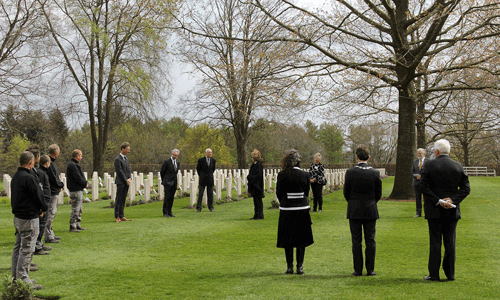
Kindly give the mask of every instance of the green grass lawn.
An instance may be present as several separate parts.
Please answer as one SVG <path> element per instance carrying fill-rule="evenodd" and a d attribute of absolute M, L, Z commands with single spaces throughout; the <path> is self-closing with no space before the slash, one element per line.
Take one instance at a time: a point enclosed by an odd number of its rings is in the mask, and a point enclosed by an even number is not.
<path fill-rule="evenodd" d="M 427 282 L 421 279 L 427 274 L 428 248 L 428 228 L 425 218 L 411 218 L 415 213 L 415 202 L 379 201 L 380 218 L 377 224 L 377 252 L 375 270 L 378 275 L 373 277 L 353 277 L 350 235 L 346 213 L 346 204 L 341 191 L 325 196 L 323 213 L 312 213 L 314 244 L 306 249 L 303 275 L 283 275 L 286 267 L 283 249 L 276 248 L 276 236 L 279 210 L 265 210 L 265 220 L 259 221 L 247 220 L 254 215 L 252 198 L 216 206 L 214 214 L 205 209 L 200 213 L 188 208 L 189 198 L 175 199 L 173 211 L 177 218 L 162 218 L 162 202 L 125 208 L 125 214 L 132 222 L 114 223 L 113 209 L 107 209 L 109 201 L 84 203 L 82 224 L 87 230 L 77 234 L 68 232 L 70 205 L 60 206 L 54 224 L 55 233 L 63 238 L 61 243 L 52 245 L 53 249 L 48 256 L 35 256 L 33 261 L 39 264 L 39 271 L 29 274 L 45 287 L 35 295 L 42 296 L 59 296 L 63 299 L 494 299 L 500 298 L 500 196 L 500 178 L 471 178 L 472 193 L 462 204 L 463 219 L 459 221 L 457 231 L 456 282 Z M 2 204 L 0 208 L 0 275 L 3 279 L 10 271 L 10 260 L 15 238 L 10 205 Z M 388 196 L 392 188 L 393 178 L 383 179 L 384 197 Z M 265 208 L 270 207 L 272 195 L 265 197 Z"/>

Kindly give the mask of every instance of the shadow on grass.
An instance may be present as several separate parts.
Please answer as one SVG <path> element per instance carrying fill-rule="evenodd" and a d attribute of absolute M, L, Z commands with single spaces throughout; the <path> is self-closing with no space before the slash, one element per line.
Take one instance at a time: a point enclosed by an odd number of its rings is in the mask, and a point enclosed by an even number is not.
<path fill-rule="evenodd" d="M 44 300 L 57 300 L 62 298 L 59 296 L 33 296 L 35 297 L 31 299 L 35 300 L 37 299 Z"/>

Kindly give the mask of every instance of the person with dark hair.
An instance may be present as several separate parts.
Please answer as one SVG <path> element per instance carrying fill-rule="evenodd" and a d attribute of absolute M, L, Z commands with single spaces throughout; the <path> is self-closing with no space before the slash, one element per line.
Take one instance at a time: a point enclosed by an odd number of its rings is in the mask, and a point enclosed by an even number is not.
<path fill-rule="evenodd" d="M 51 198 L 48 213 L 47 219 L 47 223 L 45 228 L 44 239 L 46 243 L 59 243 L 61 238 L 54 233 L 52 226 L 53 221 L 57 213 L 58 199 L 60 191 L 62 191 L 64 187 L 64 183 L 60 180 L 58 168 L 55 162 L 58 157 L 60 153 L 60 149 L 58 145 L 53 144 L 48 147 L 48 153 L 51 160 L 51 163 L 47 173 L 49 179 L 51 194 Z"/>
<path fill-rule="evenodd" d="M 323 190 L 323 186 L 326 185 L 326 181 L 324 167 L 321 163 L 322 156 L 319 152 L 314 155 L 314 163 L 311 164 L 309 171 L 311 177 L 310 181 L 314 199 L 313 200 L 313 212 L 322 212 L 323 199 L 322 194 Z"/>
<path fill-rule="evenodd" d="M 442 139 L 435 142 L 434 147 L 435 160 L 427 161 L 423 169 L 420 186 L 425 199 L 424 205 L 425 217 L 428 222 L 430 250 L 429 254 L 428 267 L 429 275 L 424 277 L 424 280 L 436 281 L 440 280 L 439 271 L 441 263 L 441 253 L 442 243 L 444 246 L 444 253 L 442 266 L 447 279 L 451 281 L 455 280 L 455 269 L 456 253 L 455 249 L 456 237 L 456 230 L 458 221 L 461 217 L 461 212 L 460 208 L 462 201 L 470 194 L 470 186 L 468 178 L 464 171 L 462 164 L 449 157 L 451 146 L 448 140 Z"/>
<path fill-rule="evenodd" d="M 125 142 L 120 145 L 121 153 L 115 158 L 114 162 L 114 166 L 116 174 L 115 182 L 117 186 L 115 201 L 115 222 L 128 221 L 132 220 L 124 218 L 124 212 L 125 202 L 131 180 L 131 171 L 129 161 L 126 156 L 130 151 L 130 143 Z"/>
<path fill-rule="evenodd" d="M 67 166 L 66 174 L 67 178 L 67 185 L 69 192 L 70 200 L 71 198 L 72 209 L 70 217 L 70 227 L 69 232 L 77 233 L 81 230 L 86 230 L 86 228 L 81 227 L 81 219 L 83 199 L 83 189 L 90 187 L 86 179 L 79 163 L 83 158 L 82 151 L 75 149 L 72 153 L 72 157 Z"/>
<path fill-rule="evenodd" d="M 38 173 L 43 180 L 43 196 L 46 203 L 49 208 L 51 201 L 51 193 L 49 179 L 48 175 L 48 170 L 50 166 L 51 161 L 49 155 L 42 155 L 39 159 L 39 168 L 37 169 Z M 41 254 L 44 252 L 39 252 L 40 250 L 47 251 L 52 249 L 52 247 L 43 244 L 43 237 L 45 233 L 45 229 L 48 217 L 47 212 L 43 217 L 39 218 L 40 220 L 40 228 L 36 247 L 35 254 Z"/>
<path fill-rule="evenodd" d="M 161 169 L 160 174 L 164 188 L 165 193 L 165 197 L 163 205 L 163 216 L 168 218 L 176 216 L 172 212 L 172 208 L 176 191 L 178 186 L 177 175 L 180 165 L 177 161 L 177 158 L 181 151 L 175 148 L 171 153 L 171 157 L 163 162 Z"/>
<path fill-rule="evenodd" d="M 38 145 L 32 144 L 24 151 L 28 151 L 32 153 L 34 157 L 34 166 L 31 170 L 32 175 L 37 179 L 42 190 L 44 198 L 44 200 L 48 205 L 50 202 L 50 186 L 48 177 L 46 173 L 40 170 L 40 149 Z M 47 214 L 45 214 L 39 218 L 39 234 L 37 238 L 34 255 L 47 255 L 51 253 L 47 252 L 52 249 L 52 247 L 44 245 L 42 241 L 43 236 L 47 221 Z"/>
<path fill-rule="evenodd" d="M 30 151 L 25 151 L 21 153 L 19 160 L 20 166 L 14 175 L 11 182 L 11 204 L 14 217 L 13 221 L 15 229 L 16 241 L 13 249 L 11 265 L 11 274 L 14 279 L 19 279 L 31 285 L 34 289 L 38 290 L 42 288 L 42 285 L 36 284 L 30 279 L 29 274 L 32 257 L 35 250 L 36 242 L 39 232 L 39 217 L 44 215 L 48 208 L 43 198 L 41 186 L 38 181 L 33 175 L 31 171 L 34 165 L 34 156 Z"/>
<path fill-rule="evenodd" d="M 210 212 L 214 212 L 213 199 L 213 195 L 214 179 L 213 174 L 216 168 L 216 160 L 212 156 L 212 150 L 208 148 L 205 150 L 206 156 L 199 159 L 196 167 L 197 173 L 199 177 L 199 192 L 197 204 L 197 212 L 201 212 L 202 208 L 202 200 L 205 189 L 207 190 L 207 204 Z"/>
<path fill-rule="evenodd" d="M 276 194 L 280 203 L 280 210 L 277 240 L 277 247 L 285 249 L 287 268 L 285 274 L 293 274 L 293 248 L 296 248 L 297 274 L 303 274 L 303 264 L 306 247 L 314 243 L 311 226 L 310 207 L 308 203 L 308 198 L 310 187 L 310 178 L 309 173 L 300 170 L 300 156 L 297 150 L 292 149 L 286 151 L 282 161 L 282 169 L 277 178 L 276 190 Z"/>
<path fill-rule="evenodd" d="M 251 155 L 252 155 L 253 162 L 250 168 L 249 173 L 247 176 L 248 184 L 248 193 L 253 197 L 254 207 L 254 215 L 250 220 L 257 220 L 264 219 L 263 207 L 263 203 L 262 199 L 265 197 L 264 192 L 263 172 L 263 168 L 261 160 L 261 156 L 260 152 L 255 148 Z"/>
<path fill-rule="evenodd" d="M 354 271 L 353 276 L 361 276 L 363 268 L 362 239 L 364 233 L 365 247 L 365 265 L 368 276 L 377 275 L 374 271 L 376 247 L 375 234 L 376 221 L 379 217 L 377 202 L 380 200 L 382 192 L 382 183 L 380 177 L 380 172 L 367 165 L 367 162 L 370 158 L 369 149 L 364 145 L 359 145 L 355 151 L 358 164 L 354 167 L 346 171 L 343 192 L 345 198 L 348 203 L 347 212 L 347 218 L 349 221 L 352 243 L 352 247 Z"/>

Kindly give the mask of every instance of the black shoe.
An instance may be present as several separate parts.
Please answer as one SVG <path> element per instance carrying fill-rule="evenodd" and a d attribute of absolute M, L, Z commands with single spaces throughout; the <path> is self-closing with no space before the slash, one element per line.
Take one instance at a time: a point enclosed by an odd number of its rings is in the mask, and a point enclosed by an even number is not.
<path fill-rule="evenodd" d="M 39 265 L 36 263 L 31 262 L 30 265 L 32 267 L 36 267 Z"/>
<path fill-rule="evenodd" d="M 378 275 L 374 272 L 371 272 L 367 273 L 367 276 L 373 276 Z"/>
<path fill-rule="evenodd" d="M 40 290 L 44 287 L 40 284 L 32 284 L 33 289 L 36 290 Z"/>
<path fill-rule="evenodd" d="M 42 248 L 42 250 L 47 251 L 52 250 L 52 247 L 50 246 L 43 245 Z"/>
<path fill-rule="evenodd" d="M 77 229 L 75 228 L 71 228 L 70 226 L 69 232 L 72 233 L 78 233 L 81 232 Z"/>
<path fill-rule="evenodd" d="M 54 239 L 57 240 L 61 240 L 61 237 L 57 236 L 54 236 Z"/>
<path fill-rule="evenodd" d="M 168 217 L 177 217 L 171 213 L 167 214 L 170 216 Z"/>
<path fill-rule="evenodd" d="M 76 229 L 81 230 L 86 230 L 86 228 L 84 228 L 79 225 L 77 225 Z"/>
<path fill-rule="evenodd" d="M 414 218 L 421 217 L 421 215 L 419 214 L 417 214 L 412 217 Z"/>
<path fill-rule="evenodd" d="M 448 277 L 447 280 L 449 281 L 453 281 L 456 279 L 454 277 L 450 277 L 452 278 Z"/>
<path fill-rule="evenodd" d="M 38 271 L 38 267 L 34 266 L 31 266 L 30 268 L 30 272 Z"/>
<path fill-rule="evenodd" d="M 253 217 L 248 220 L 255 220 L 257 218 Z"/>
<path fill-rule="evenodd" d="M 301 266 L 297 266 L 297 274 L 300 275 L 304 274 L 303 267 Z"/>
<path fill-rule="evenodd" d="M 210 212 L 214 212 L 214 208 L 212 208 L 211 207 Z"/>
<path fill-rule="evenodd" d="M 47 251 L 41 250 L 37 250 L 39 251 L 35 251 L 34 254 L 35 255 L 47 255 L 51 254 Z"/>
<path fill-rule="evenodd" d="M 322 209 L 319 209 L 318 212 L 322 212 Z"/>
<path fill-rule="evenodd" d="M 434 281 L 438 281 L 441 279 L 432 277 L 430 275 L 428 276 L 423 277 L 424 280 Z"/>
<path fill-rule="evenodd" d="M 353 272 L 352 275 L 355 276 L 362 276 L 362 273 L 357 272 Z"/>
<path fill-rule="evenodd" d="M 201 208 L 197 208 L 197 212 L 200 213 L 202 209 Z"/>
<path fill-rule="evenodd" d="M 163 217 L 169 217 L 169 215 L 167 214 L 163 214 Z"/>
<path fill-rule="evenodd" d="M 285 274 L 293 274 L 293 266 L 289 266 L 286 271 Z"/>
<path fill-rule="evenodd" d="M 59 243 L 60 241 L 61 240 L 54 239 L 46 241 L 46 243 Z"/>

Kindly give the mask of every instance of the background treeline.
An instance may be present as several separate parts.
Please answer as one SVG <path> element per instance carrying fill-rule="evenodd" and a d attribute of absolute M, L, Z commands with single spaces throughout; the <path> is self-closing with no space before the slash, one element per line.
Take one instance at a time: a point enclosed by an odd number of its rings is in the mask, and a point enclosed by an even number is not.
<path fill-rule="evenodd" d="M 257 148 L 262 154 L 262 161 L 268 167 L 279 166 L 283 153 L 286 149 L 297 148 L 304 159 L 302 166 L 307 167 L 313 160 L 313 154 L 320 152 L 323 157 L 323 163 L 336 168 L 351 166 L 355 161 L 354 149 L 356 145 L 367 144 L 371 151 L 371 164 L 386 168 L 389 174 L 393 175 L 396 155 L 397 135 L 397 125 L 390 122 L 375 121 L 361 124 L 342 126 L 326 122 L 318 124 L 310 120 L 297 124 L 258 119 L 253 126 L 245 149 L 247 166 L 251 163 L 250 152 Z M 113 159 L 118 155 L 120 143 L 127 141 L 132 145 L 129 157 L 134 169 L 142 172 L 157 171 L 165 158 L 169 157 L 171 149 L 177 148 L 181 151 L 180 158 L 182 169 L 194 168 L 198 159 L 204 156 L 204 151 L 208 146 L 212 149 L 220 167 L 238 168 L 236 143 L 232 129 L 223 127 L 215 128 L 206 123 L 190 124 L 178 117 L 167 120 L 142 120 L 121 115 L 125 118 L 123 122 L 114 121 L 104 155 L 104 171 L 113 172 Z M 66 164 L 69 160 L 73 149 L 82 149 L 84 159 L 81 163 L 85 171 L 91 172 L 93 159 L 90 126 L 86 124 L 80 128 L 69 129 L 64 117 L 59 109 L 45 110 L 16 109 L 11 105 L 0 112 L 0 172 L 12 174 L 17 170 L 19 153 L 32 143 L 40 144 L 42 150 L 54 143 L 60 145 L 61 153 L 57 163 L 61 172 L 65 171 Z M 445 137 L 454 142 L 452 156 L 462 162 L 467 160 L 463 157 L 468 156 L 469 165 L 487 165 L 495 169 L 500 160 L 500 150 L 497 132 L 484 132 L 478 134 L 468 145 L 467 152 L 463 148 L 460 139 L 450 135 Z M 428 157 L 432 154 L 431 144 L 429 144 Z"/>

